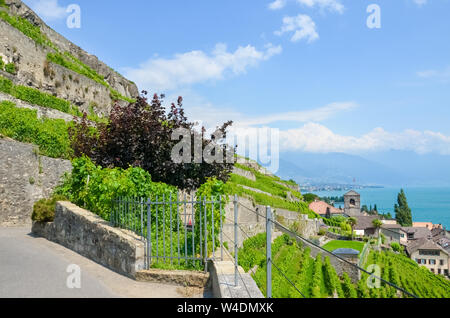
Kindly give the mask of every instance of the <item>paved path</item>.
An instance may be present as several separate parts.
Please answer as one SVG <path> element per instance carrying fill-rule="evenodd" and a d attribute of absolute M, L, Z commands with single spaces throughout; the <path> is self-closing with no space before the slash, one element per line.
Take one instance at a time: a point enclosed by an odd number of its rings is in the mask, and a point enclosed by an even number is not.
<path fill-rule="evenodd" d="M 157 298 L 203 297 L 203 292 L 198 290 L 190 290 L 174 286 L 138 282 L 118 274 L 59 245 L 40 238 L 33 237 L 30 233 L 30 227 L 25 228 L 0 228 L 0 298 L 90 298 L 132 297 Z M 77 264 L 81 269 L 81 289 L 69 289 L 66 284 L 68 276 L 67 269 L 70 264 Z"/>

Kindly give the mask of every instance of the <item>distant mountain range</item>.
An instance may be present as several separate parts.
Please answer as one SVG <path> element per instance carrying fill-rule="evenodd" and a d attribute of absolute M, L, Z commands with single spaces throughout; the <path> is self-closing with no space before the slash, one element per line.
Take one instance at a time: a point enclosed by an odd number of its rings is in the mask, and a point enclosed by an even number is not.
<path fill-rule="evenodd" d="M 280 154 L 280 168 L 276 174 L 284 179 L 292 179 L 300 183 L 325 184 L 337 183 L 342 184 L 350 184 L 354 182 L 359 185 L 406 186 L 450 186 L 450 156 L 434 155 L 420 155 L 414 152 L 398 151 L 379 152 L 364 156 L 352 155 L 341 153 L 334 153 L 320 154 L 296 152 L 285 152 Z"/>

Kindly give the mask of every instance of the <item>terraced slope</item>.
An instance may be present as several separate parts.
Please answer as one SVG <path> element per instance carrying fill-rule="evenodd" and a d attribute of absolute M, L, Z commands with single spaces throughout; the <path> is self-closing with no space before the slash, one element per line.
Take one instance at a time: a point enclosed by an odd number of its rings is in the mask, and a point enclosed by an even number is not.
<path fill-rule="evenodd" d="M 291 181 L 286 181 L 266 171 L 254 161 L 246 160 L 239 160 L 239 163 L 235 164 L 235 169 L 227 183 L 230 188 L 232 193 L 241 196 L 251 198 L 255 204 L 262 205 L 268 205 L 274 208 L 284 209 L 310 215 L 313 218 L 318 217 L 313 211 L 309 210 L 308 206 L 304 201 L 297 184 Z"/>
<path fill-rule="evenodd" d="M 362 298 L 392 298 L 409 297 L 381 281 L 380 288 L 369 288 L 367 282 L 369 275 L 363 274 L 358 284 L 353 284 L 347 274 L 339 277 L 327 258 L 320 255 L 315 259 L 311 257 L 309 249 L 305 249 L 285 235 L 276 239 L 272 246 L 272 254 L 274 266 L 272 268 L 273 277 L 272 282 L 273 297 L 278 298 Z M 428 298 L 450 298 L 450 281 L 440 276 L 434 274 L 425 268 L 420 268 L 416 263 L 405 256 L 389 252 L 371 252 L 366 262 L 366 267 L 370 264 L 380 265 L 382 278 L 394 284 L 419 297 Z M 239 263 L 246 271 L 251 273 L 262 292 L 266 294 L 266 239 L 265 234 L 260 234 L 245 241 L 239 252 Z M 292 286 L 278 270 L 275 265 L 283 272 L 296 287 Z"/>
<path fill-rule="evenodd" d="M 50 28 L 27 6 L 21 0 L 2 0 L 0 7 L 0 75 L 12 82 L 15 88 L 12 92 L 4 92 L 22 100 L 27 99 L 31 104 L 44 105 L 35 102 L 44 100 L 35 91 L 49 95 L 44 102 L 46 107 L 57 106 L 53 108 L 67 112 L 73 108 L 88 112 L 90 110 L 98 115 L 108 115 L 114 101 L 126 104 L 138 95 L 138 90 L 135 84 L 127 80 L 93 55 L 89 54 Z"/>

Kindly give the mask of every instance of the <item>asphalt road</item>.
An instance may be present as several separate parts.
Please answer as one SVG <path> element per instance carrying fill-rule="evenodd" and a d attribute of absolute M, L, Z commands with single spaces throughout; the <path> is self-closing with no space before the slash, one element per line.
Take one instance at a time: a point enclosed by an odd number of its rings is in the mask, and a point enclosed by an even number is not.
<path fill-rule="evenodd" d="M 114 298 L 118 297 L 151 298 L 203 297 L 202 291 L 188 290 L 174 286 L 138 282 L 118 274 L 59 245 L 40 238 L 33 237 L 30 233 L 30 227 L 25 228 L 0 228 L 0 298 Z M 73 264 L 78 265 L 81 270 L 81 288 L 68 288 L 67 283 L 68 277 L 72 274 L 67 272 L 68 267 Z"/>

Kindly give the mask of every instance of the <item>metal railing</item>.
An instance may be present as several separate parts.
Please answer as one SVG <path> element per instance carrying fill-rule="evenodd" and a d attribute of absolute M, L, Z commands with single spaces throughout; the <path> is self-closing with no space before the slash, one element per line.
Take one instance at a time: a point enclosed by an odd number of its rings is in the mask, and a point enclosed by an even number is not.
<path fill-rule="evenodd" d="M 273 218 L 271 207 L 267 206 L 265 215 L 239 203 L 237 195 L 233 199 L 234 215 L 234 220 L 227 219 L 223 209 L 226 202 L 222 196 L 208 198 L 204 197 L 194 197 L 190 200 L 169 196 L 163 195 L 162 197 L 148 198 L 118 198 L 113 201 L 113 208 L 111 212 L 111 224 L 116 227 L 132 231 L 138 235 L 145 244 L 145 266 L 147 270 L 152 266 L 160 263 L 174 265 L 184 268 L 188 267 L 203 268 L 206 272 L 208 261 L 224 260 L 224 223 L 226 219 L 234 228 L 234 239 L 227 236 L 228 242 L 233 242 L 234 252 L 232 260 L 235 270 L 234 276 L 235 286 L 239 286 L 239 277 L 246 288 L 245 281 L 239 271 L 239 253 L 238 230 L 248 239 L 254 236 L 248 234 L 238 222 L 239 218 L 239 205 L 252 213 L 265 220 L 266 246 L 266 298 L 272 298 L 272 272 L 273 266 L 285 280 L 303 297 L 306 296 L 274 262 L 272 258 L 272 234 L 275 228 L 285 233 L 301 242 L 319 249 L 323 254 L 332 256 L 382 282 L 410 297 L 416 296 L 388 281 L 369 272 L 360 266 L 361 264 L 356 265 L 316 244 L 285 227 Z M 258 279 L 256 273 L 251 269 L 254 279 Z M 219 248 L 220 256 L 216 256 Z"/>
<path fill-rule="evenodd" d="M 272 233 L 275 228 L 287 234 L 298 241 L 318 249 L 325 255 L 331 256 L 338 259 L 344 263 L 359 270 L 360 272 L 368 274 L 372 278 L 378 280 L 391 287 L 403 294 L 413 298 L 417 298 L 417 296 L 394 284 L 382 278 L 377 276 L 358 265 L 351 262 L 329 251 L 294 232 L 278 222 L 273 217 L 271 207 L 267 206 L 266 209 L 266 216 L 262 215 L 257 211 L 244 206 L 243 207 L 247 210 L 265 219 L 266 223 L 266 298 L 272 298 L 272 266 L 276 269 L 283 278 L 305 299 L 305 295 L 279 267 L 273 262 L 272 256 Z M 241 229 L 241 230 L 249 239 L 250 236 Z M 255 273 L 253 272 L 254 276 L 256 277 Z"/>
<path fill-rule="evenodd" d="M 206 272 L 208 260 L 223 260 L 223 223 L 224 219 L 223 206 L 224 201 L 221 196 L 213 197 L 194 197 L 189 200 L 185 196 L 181 201 L 179 196 L 164 195 L 151 198 L 118 198 L 113 200 L 110 219 L 112 226 L 132 231 L 137 234 L 145 245 L 145 269 L 149 269 L 153 265 L 169 265 L 181 268 L 198 268 L 203 267 Z"/>

